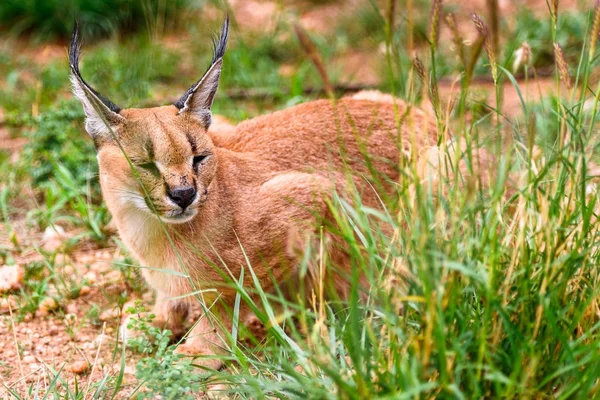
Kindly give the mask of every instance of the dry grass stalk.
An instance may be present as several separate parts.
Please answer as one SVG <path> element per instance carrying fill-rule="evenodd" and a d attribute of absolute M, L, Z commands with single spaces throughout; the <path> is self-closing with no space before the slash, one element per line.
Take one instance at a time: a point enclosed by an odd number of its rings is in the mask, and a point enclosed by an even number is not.
<path fill-rule="evenodd" d="M 560 78 L 569 89 L 573 86 L 570 77 L 568 65 L 565 58 L 564 53 L 562 49 L 558 43 L 554 43 L 554 49 L 556 66 L 559 72 Z"/>
<path fill-rule="evenodd" d="M 464 43 L 463 37 L 458 27 L 454 14 L 451 13 L 447 14 L 445 19 L 448 26 L 452 34 L 454 44 L 458 52 L 459 57 L 462 63 L 464 68 L 466 69 L 467 61 L 465 53 Z"/>
<path fill-rule="evenodd" d="M 387 14 L 386 16 L 388 25 L 387 28 L 387 40 L 388 44 L 391 44 L 393 32 L 394 32 L 395 24 L 395 20 L 397 0 L 389 0 L 387 10 Z"/>
<path fill-rule="evenodd" d="M 315 45 L 305 30 L 299 25 L 295 23 L 294 28 L 295 32 L 300 42 L 302 49 L 311 60 L 315 66 L 323 82 L 325 90 L 330 98 L 334 98 L 334 86 L 332 85 L 321 57 Z"/>
<path fill-rule="evenodd" d="M 480 55 L 485 41 L 486 37 L 481 35 L 480 32 L 477 38 L 472 47 L 471 55 L 468 62 L 466 71 L 466 75 L 467 81 L 471 80 L 475 66 Z"/>
<path fill-rule="evenodd" d="M 499 46 L 499 13 L 498 0 L 487 0 L 487 5 L 489 12 L 490 23 L 491 33 L 491 39 L 493 52 L 496 56 L 498 54 Z"/>

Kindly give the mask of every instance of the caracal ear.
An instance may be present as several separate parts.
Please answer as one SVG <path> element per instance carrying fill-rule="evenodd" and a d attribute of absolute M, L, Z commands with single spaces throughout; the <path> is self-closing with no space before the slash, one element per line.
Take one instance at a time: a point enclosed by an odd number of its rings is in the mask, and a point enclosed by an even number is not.
<path fill-rule="evenodd" d="M 79 58 L 81 51 L 81 41 L 78 22 L 76 20 L 69 50 L 69 61 L 71 73 L 70 79 L 72 84 L 72 89 L 74 94 L 82 103 L 86 117 L 85 129 L 93 139 L 97 149 L 103 142 L 112 141 L 114 129 L 121 123 L 125 121 L 125 118 L 119 114 L 120 108 L 98 92 L 85 82 L 80 73 L 79 68 Z"/>
<path fill-rule="evenodd" d="M 227 15 L 222 26 L 220 37 L 213 39 L 213 58 L 210 66 L 202 78 L 187 90 L 185 94 L 174 104 L 179 110 L 179 114 L 183 114 L 188 113 L 197 119 L 206 129 L 210 126 L 212 115 L 210 110 L 218 87 L 224 55 L 227 43 L 229 26 L 229 19 Z"/>

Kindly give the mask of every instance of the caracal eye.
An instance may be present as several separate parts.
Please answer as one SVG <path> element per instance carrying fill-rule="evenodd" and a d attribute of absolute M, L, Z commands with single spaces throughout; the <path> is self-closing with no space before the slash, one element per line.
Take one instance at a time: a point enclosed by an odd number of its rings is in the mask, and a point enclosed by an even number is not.
<path fill-rule="evenodd" d="M 205 155 L 198 155 L 193 157 L 192 162 L 194 167 L 196 167 L 205 161 L 209 156 L 208 154 L 203 154 Z"/>
<path fill-rule="evenodd" d="M 146 163 L 137 165 L 139 167 L 145 170 L 150 172 L 155 175 L 160 175 L 160 172 L 155 162 L 150 162 Z"/>

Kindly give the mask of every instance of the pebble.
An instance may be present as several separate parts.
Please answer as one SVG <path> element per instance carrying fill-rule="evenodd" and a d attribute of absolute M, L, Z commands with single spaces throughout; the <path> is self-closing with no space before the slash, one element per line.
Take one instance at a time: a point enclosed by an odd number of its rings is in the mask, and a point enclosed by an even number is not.
<path fill-rule="evenodd" d="M 45 229 L 42 240 L 44 242 L 43 247 L 46 251 L 53 252 L 57 250 L 61 247 L 64 238 L 66 237 L 64 229 L 59 225 L 54 224 L 53 226 L 49 226 Z"/>
<path fill-rule="evenodd" d="M 124 372 L 125 375 L 135 375 L 135 367 L 134 367 L 130 365 L 125 365 Z M 118 373 L 119 372 L 121 368 L 121 364 L 115 364 L 113 367 L 113 371 L 117 372 Z"/>
<path fill-rule="evenodd" d="M 99 315 L 99 319 L 104 322 L 109 321 L 114 321 L 120 318 L 121 313 L 119 308 L 115 307 L 109 309 L 104 311 Z"/>
<path fill-rule="evenodd" d="M 106 343 L 110 338 L 109 336 L 104 334 L 101 334 L 97 336 L 92 343 L 95 347 L 99 346 L 103 343 Z"/>
<path fill-rule="evenodd" d="M 91 288 L 89 286 L 85 285 L 81 287 L 79 293 L 80 296 L 85 296 L 91 293 Z"/>
<path fill-rule="evenodd" d="M 96 274 L 97 273 L 89 271 L 91 272 L 86 273 L 83 277 L 88 283 L 92 285 L 97 283 L 98 279 Z"/>
<path fill-rule="evenodd" d="M 4 298 L 0 298 L 0 313 L 2 314 L 6 313 L 10 313 L 11 309 L 14 312 L 17 308 L 17 303 L 15 297 L 12 295 L 7 296 L 9 297 Z"/>
<path fill-rule="evenodd" d="M 22 361 L 27 364 L 31 364 L 36 362 L 36 358 L 32 355 L 28 355 L 23 357 Z"/>
<path fill-rule="evenodd" d="M 10 266 L 6 265 L 1 267 L 0 268 L 0 294 L 4 293 L 9 291 L 16 290 L 22 287 L 24 282 L 24 270 L 21 266 L 17 265 L 12 265 Z"/>
<path fill-rule="evenodd" d="M 65 311 L 69 314 L 76 315 L 78 310 L 78 307 L 73 303 L 69 303 L 66 307 Z"/>
<path fill-rule="evenodd" d="M 85 361 L 76 361 L 71 364 L 68 368 L 69 371 L 78 375 L 81 375 L 85 373 L 89 370 L 89 363 Z"/>
<path fill-rule="evenodd" d="M 62 275 L 71 276 L 76 274 L 76 270 L 74 266 L 70 264 L 66 265 L 65 264 L 62 272 L 64 274 Z"/>
<path fill-rule="evenodd" d="M 66 266 L 66 265 L 71 263 L 72 262 L 71 258 L 67 255 L 63 253 L 59 253 L 55 255 L 54 261 L 54 265 L 57 266 Z"/>
<path fill-rule="evenodd" d="M 56 310 L 59 306 L 58 302 L 52 297 L 45 297 L 39 304 L 38 309 L 35 313 L 36 317 L 43 317 L 47 316 L 50 312 Z"/>

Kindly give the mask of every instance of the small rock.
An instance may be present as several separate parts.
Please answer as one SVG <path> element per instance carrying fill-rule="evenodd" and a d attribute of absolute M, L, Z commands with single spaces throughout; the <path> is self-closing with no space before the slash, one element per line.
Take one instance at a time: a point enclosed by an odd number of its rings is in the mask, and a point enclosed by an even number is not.
<path fill-rule="evenodd" d="M 136 371 L 135 372 L 135 367 L 130 365 L 125 365 L 124 372 L 125 375 L 135 375 Z M 115 371 L 117 372 L 121 370 L 121 364 L 115 364 L 113 367 L 113 371 Z"/>
<path fill-rule="evenodd" d="M 110 309 L 109 309 L 102 312 L 99 317 L 100 321 L 106 322 L 107 321 L 114 321 L 120 318 L 121 314 L 120 309 L 115 307 Z"/>
<path fill-rule="evenodd" d="M 77 262 L 85 265 L 86 264 L 91 264 L 95 259 L 95 257 L 91 254 L 82 254 L 78 256 L 77 257 Z"/>
<path fill-rule="evenodd" d="M 63 253 L 59 253 L 55 255 L 54 261 L 54 265 L 57 266 L 65 266 L 70 263 L 72 262 L 71 258 L 67 255 Z"/>
<path fill-rule="evenodd" d="M 76 315 L 78 311 L 78 307 L 73 303 L 69 303 L 66 307 L 65 311 L 67 312 L 67 315 Z"/>
<path fill-rule="evenodd" d="M 0 294 L 6 292 L 19 289 L 23 286 L 24 280 L 24 270 L 21 266 L 17 265 L 12 265 L 10 266 L 7 265 L 0 267 Z"/>
<path fill-rule="evenodd" d="M 89 370 L 89 363 L 85 361 L 76 361 L 69 366 L 68 369 L 71 372 L 78 375 L 81 375 L 85 373 Z"/>
<path fill-rule="evenodd" d="M 28 356 L 23 357 L 22 361 L 27 364 L 31 364 L 36 362 L 36 361 L 35 357 L 31 355 L 26 355 Z"/>
<path fill-rule="evenodd" d="M 105 282 L 120 282 L 124 279 L 120 271 L 115 270 L 111 270 L 104 275 L 104 278 Z"/>
<path fill-rule="evenodd" d="M 100 334 L 94 339 L 93 343 L 96 347 L 99 346 L 109 340 L 110 338 L 109 336 L 104 334 Z"/>
<path fill-rule="evenodd" d="M 45 297 L 39 304 L 38 309 L 35 313 L 36 317 L 42 317 L 46 316 L 52 311 L 56 310 L 59 306 L 58 302 L 52 297 Z"/>
<path fill-rule="evenodd" d="M 44 232 L 42 240 L 44 244 L 43 243 L 43 248 L 47 251 L 52 252 L 56 250 L 61 247 L 62 243 L 66 236 L 64 229 L 59 225 L 55 225 L 47 227 Z"/>
<path fill-rule="evenodd" d="M 70 264 L 66 264 L 68 265 L 64 265 L 62 273 L 65 275 L 69 276 L 74 275 L 76 274 L 76 270 L 74 266 Z"/>
<path fill-rule="evenodd" d="M 89 286 L 85 285 L 80 288 L 79 295 L 82 296 L 88 295 L 91 292 L 91 288 Z"/>
<path fill-rule="evenodd" d="M 97 274 L 91 271 L 87 273 L 82 277 L 91 285 L 93 285 L 97 283 Z"/>
<path fill-rule="evenodd" d="M 17 303 L 15 297 L 12 295 L 7 296 L 9 297 L 4 298 L 0 298 L 0 314 L 9 313 L 10 313 L 12 309 L 13 313 L 17 308 Z"/>

